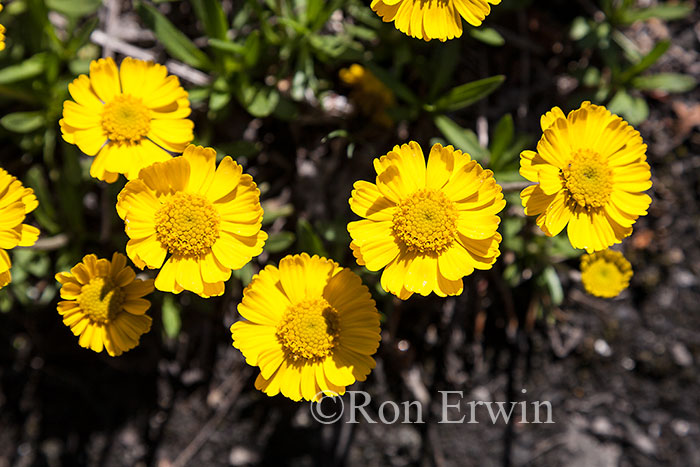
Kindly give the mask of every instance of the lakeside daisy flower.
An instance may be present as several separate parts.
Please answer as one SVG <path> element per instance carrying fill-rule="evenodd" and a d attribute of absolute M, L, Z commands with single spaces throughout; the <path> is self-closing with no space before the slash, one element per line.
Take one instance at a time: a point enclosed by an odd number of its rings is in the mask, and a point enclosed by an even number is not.
<path fill-rule="evenodd" d="M 64 322 L 79 339 L 78 343 L 82 347 L 100 353 L 103 349 L 111 356 L 117 356 L 137 346 L 141 335 L 150 331 L 152 319 L 144 313 L 150 308 L 150 301 L 141 297 L 153 292 L 153 279 L 144 280 L 136 279 L 133 269 L 126 265 L 126 257 L 122 254 L 114 252 L 111 261 L 107 259 L 99 259 L 93 254 L 88 254 L 67 273 L 57 273 L 55 279 L 62 284 L 59 295 L 63 300 L 58 303 L 57 309 Z"/>
<path fill-rule="evenodd" d="M 396 29 L 412 37 L 429 41 L 433 39 L 446 40 L 461 37 L 463 29 L 462 18 L 473 26 L 479 26 L 491 10 L 490 4 L 497 5 L 502 0 L 372 0 L 371 7 L 385 22 L 393 22 Z"/>
<path fill-rule="evenodd" d="M 11 260 L 7 251 L 18 246 L 24 247 L 33 245 L 38 238 L 40 232 L 37 228 L 23 223 L 27 214 L 36 209 L 38 204 L 32 188 L 25 188 L 18 179 L 0 168 L 0 289 L 11 282 Z"/>
<path fill-rule="evenodd" d="M 386 155 L 374 160 L 374 167 L 377 173 L 375 184 L 364 181 L 356 181 L 349 201 L 352 211 L 365 219 L 348 223 L 348 230 L 352 238 L 351 248 L 358 263 L 373 272 L 385 268 L 380 279 L 383 289 L 402 299 L 407 299 L 414 293 L 427 295 L 433 292 L 440 296 L 459 295 L 463 289 L 462 277 L 470 274 L 476 269 L 490 269 L 500 253 L 501 235 L 496 231 L 501 220 L 497 215 L 505 206 L 503 195 L 490 170 L 485 170 L 467 154 L 450 146 L 433 145 L 427 164 L 420 146 L 412 141 L 408 144 L 396 146 Z"/>
<path fill-rule="evenodd" d="M 179 153 L 193 140 L 193 122 L 187 118 L 190 114 L 190 105 L 187 92 L 182 88 L 176 76 L 167 76 L 166 66 L 127 57 L 122 62 L 119 69 L 111 58 L 97 60 L 90 63 L 90 75 L 81 75 L 68 86 L 71 95 L 75 102 L 68 100 L 63 104 L 63 117 L 59 122 L 63 138 L 66 142 L 77 145 L 81 151 L 90 156 L 95 156 L 90 171 L 91 176 L 112 183 L 123 173 L 130 180 L 137 176 L 140 169 L 158 161 L 171 159 L 170 152 Z"/>
<path fill-rule="evenodd" d="M 230 278 L 232 269 L 240 269 L 254 257 L 260 254 L 267 236 L 261 229 L 263 211 L 260 205 L 258 188 L 250 175 L 242 173 L 242 168 L 227 155 L 216 168 L 216 154 L 215 149 L 189 145 L 182 156 L 154 164 L 142 170 L 137 178 L 128 182 L 118 196 L 117 212 L 125 222 L 125 230 L 130 239 L 126 249 L 128 257 L 140 268 L 161 269 L 154 284 L 158 290 L 177 293 L 187 289 L 203 297 L 221 295 L 224 291 L 224 282 Z"/>
<path fill-rule="evenodd" d="M 617 296 L 621 292 L 628 287 L 631 278 L 633 274 L 631 265 L 621 252 L 609 249 L 589 254 L 584 254 L 581 258 L 580 266 L 582 282 L 586 291 L 595 296 L 606 298 L 612 298 Z"/>
<path fill-rule="evenodd" d="M 260 373 L 255 382 L 255 387 L 270 396 L 281 394 L 293 400 L 318 401 L 323 395 L 344 394 L 346 387 L 357 381 L 364 381 L 376 364 L 372 356 L 378 348 L 380 339 L 379 314 L 367 288 L 356 274 L 328 259 L 303 253 L 281 259 L 278 268 L 268 265 L 254 277 L 244 291 L 238 310 L 243 319 L 231 325 L 233 346 L 241 350 L 248 364 L 260 367 Z"/>
<path fill-rule="evenodd" d="M 536 223 L 547 236 L 555 236 L 567 226 L 567 233 L 572 246 L 589 252 L 603 250 L 630 235 L 637 218 L 647 213 L 652 198 L 642 192 L 652 187 L 650 168 L 646 160 L 646 147 L 639 133 L 619 116 L 610 113 L 605 107 L 593 105 L 586 101 L 566 116 L 557 106 L 541 117 L 542 136 L 537 145 L 537 151 L 523 151 L 520 156 L 520 174 L 528 180 L 537 183 L 524 189 L 520 194 L 526 215 L 537 215 Z"/>
<path fill-rule="evenodd" d="M 369 70 L 359 64 L 353 64 L 348 68 L 344 68 L 340 70 L 339 75 L 340 79 L 347 85 L 352 87 L 350 97 L 357 106 L 361 114 L 372 119 L 372 121 L 385 127 L 389 127 L 393 126 L 393 121 L 386 111 L 389 108 L 395 106 L 395 100 L 393 92 L 386 86 Z"/>

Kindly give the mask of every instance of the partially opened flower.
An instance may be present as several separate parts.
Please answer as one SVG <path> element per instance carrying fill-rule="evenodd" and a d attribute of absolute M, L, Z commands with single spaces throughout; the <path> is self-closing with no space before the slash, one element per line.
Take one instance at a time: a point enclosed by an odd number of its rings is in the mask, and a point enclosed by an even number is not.
<path fill-rule="evenodd" d="M 537 151 L 522 151 L 520 158 L 520 174 L 530 181 L 538 183 L 524 189 L 520 194 L 526 215 L 538 215 L 536 223 L 547 236 L 555 236 L 568 226 L 567 232 L 572 246 L 589 252 L 603 250 L 630 235 L 637 218 L 647 213 L 651 198 L 643 192 L 652 186 L 650 168 L 646 161 L 646 147 L 639 133 L 620 117 L 611 113 L 604 107 L 583 102 L 580 108 L 565 116 L 560 108 L 555 107 L 541 118 L 542 136 L 537 146 Z"/>
<path fill-rule="evenodd" d="M 616 297 L 621 292 L 628 287 L 633 272 L 630 264 L 621 252 L 609 249 L 588 254 L 584 254 L 581 258 L 580 266 L 582 282 L 586 291 L 591 294 L 599 297 L 608 298 Z"/>
<path fill-rule="evenodd" d="M 11 260 L 7 251 L 18 246 L 32 246 L 38 238 L 40 232 L 37 228 L 23 223 L 27 214 L 37 208 L 38 204 L 32 188 L 25 188 L 19 180 L 9 174 L 4 170 L 0 168 L 0 289 L 11 281 Z"/>
<path fill-rule="evenodd" d="M 350 96 L 355 105 L 359 108 L 360 113 L 369 118 L 374 122 L 385 127 L 392 127 L 393 121 L 387 110 L 395 105 L 395 98 L 393 92 L 376 77 L 371 71 L 359 64 L 352 64 L 350 67 L 341 69 L 339 75 L 342 81 L 353 88 Z"/>
<path fill-rule="evenodd" d="M 485 170 L 467 154 L 450 146 L 444 147 L 437 143 L 432 147 L 427 164 L 420 146 L 415 142 L 396 147 L 386 155 L 373 161 L 377 175 L 375 183 L 356 181 L 349 201 L 352 211 L 366 219 L 348 223 L 348 230 L 352 238 L 351 247 L 358 263 L 373 271 L 385 268 L 380 279 L 383 289 L 403 299 L 407 299 L 414 293 L 427 295 L 433 292 L 440 296 L 461 294 L 463 287 L 462 278 L 477 269 L 490 269 L 498 256 L 501 236 L 497 231 L 500 219 L 497 215 L 505 206 L 503 195 L 490 170 Z"/>
<path fill-rule="evenodd" d="M 126 257 L 119 253 L 114 253 L 111 262 L 106 259 L 99 259 L 93 254 L 85 255 L 83 260 L 72 268 L 70 273 L 56 273 L 56 280 L 62 284 L 60 295 L 63 300 L 58 303 L 58 312 L 63 317 L 63 321 L 79 339 L 79 346 L 100 353 L 103 349 L 111 356 L 117 356 L 137 346 L 141 335 L 150 331 L 152 319 L 144 313 L 150 308 L 150 301 L 141 297 L 153 292 L 153 279 L 144 280 L 136 279 L 133 269 L 126 265 Z"/>
<path fill-rule="evenodd" d="M 233 346 L 241 350 L 248 364 L 260 367 L 260 374 L 254 385 L 271 397 L 280 393 L 291 399 L 317 401 L 325 395 L 344 394 L 345 388 L 357 381 L 364 381 L 376 364 L 372 356 L 376 351 L 380 340 L 379 315 L 367 288 L 356 274 L 328 259 L 302 253 L 301 255 L 287 256 L 280 261 L 279 268 L 269 265 L 257 274 L 246 288 L 237 310 L 245 320 L 234 323 L 231 327 Z"/>
<path fill-rule="evenodd" d="M 122 61 L 119 69 L 111 58 L 97 60 L 90 63 L 90 75 L 81 75 L 69 85 L 69 91 L 75 102 L 68 100 L 64 102 L 63 117 L 59 122 L 64 140 L 79 147 L 87 156 L 95 156 L 89 173 L 94 177 L 111 183 L 117 180 L 118 174 L 125 174 L 128 179 L 134 179 L 141 169 L 155 162 L 171 159 L 170 152 L 181 153 L 193 138 L 193 122 L 187 118 L 190 113 L 188 94 L 181 86 L 176 76 L 168 76 L 165 66 L 128 57 Z"/>
<path fill-rule="evenodd" d="M 461 37 L 463 29 L 462 18 L 473 26 L 479 26 L 491 10 L 490 4 L 495 5 L 499 4 L 501 0 L 372 0 L 371 7 L 385 22 L 394 22 L 396 29 L 412 37 L 429 41 L 436 38 L 442 41 Z"/>
<path fill-rule="evenodd" d="M 159 290 L 176 293 L 189 290 L 203 297 L 207 297 L 224 294 L 224 284 L 230 277 L 232 269 L 240 269 L 254 257 L 260 254 L 267 236 L 261 229 L 263 211 L 260 205 L 258 188 L 250 175 L 242 173 L 242 168 L 227 155 L 216 168 L 216 152 L 211 148 L 189 145 L 182 156 L 154 164 L 142 170 L 137 179 L 129 181 L 118 196 L 117 212 L 125 222 L 125 231 L 130 238 L 126 250 L 129 257 L 140 268 L 161 269 L 155 281 L 155 287 Z"/>

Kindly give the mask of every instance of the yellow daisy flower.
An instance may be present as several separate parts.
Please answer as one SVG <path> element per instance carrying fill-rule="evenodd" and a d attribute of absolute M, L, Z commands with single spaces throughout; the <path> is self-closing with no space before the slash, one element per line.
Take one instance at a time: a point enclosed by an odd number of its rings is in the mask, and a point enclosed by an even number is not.
<path fill-rule="evenodd" d="M 152 319 L 144 313 L 150 308 L 151 302 L 141 297 L 153 292 L 153 279 L 144 280 L 136 279 L 132 268 L 126 265 L 126 257 L 119 253 L 114 253 L 111 262 L 107 259 L 99 259 L 93 254 L 85 255 L 82 261 L 73 267 L 70 273 L 57 273 L 55 279 L 62 284 L 60 295 L 63 300 L 58 303 L 57 310 L 63 318 L 63 323 L 70 328 L 74 335 L 79 337 L 79 346 L 100 353 L 104 348 L 110 356 L 118 356 L 138 345 L 140 336 L 150 330 Z"/>
<path fill-rule="evenodd" d="M 425 296 L 433 292 L 440 296 L 459 295 L 463 289 L 462 277 L 470 274 L 476 269 L 490 269 L 500 253 L 501 235 L 496 231 L 501 220 L 497 215 L 505 206 L 501 188 L 495 181 L 492 171 L 484 169 L 466 153 L 436 144 L 432 147 L 427 164 L 420 146 L 414 141 L 396 147 L 386 155 L 374 160 L 374 167 L 377 173 L 376 184 L 363 181 L 356 182 L 349 201 L 352 211 L 366 219 L 348 223 L 348 230 L 352 238 L 351 247 L 358 263 L 373 271 L 385 268 L 380 279 L 383 289 L 403 299 L 408 299 L 414 292 Z"/>
<path fill-rule="evenodd" d="M 6 28 L 2 25 L 0 23 L 0 51 L 4 50 L 6 47 L 5 40 L 5 36 Z M 0 4 L 0 13 L 4 8 L 2 4 Z M 2 279 L 0 276 L 0 284 L 2 284 Z M 1 288 L 3 286 L 1 285 L 0 285 Z"/>
<path fill-rule="evenodd" d="M 463 29 L 462 24 L 462 18 L 474 26 L 479 26 L 491 10 L 490 4 L 497 5 L 502 0 L 372 0 L 371 7 L 385 22 L 394 22 L 396 29 L 412 37 L 429 41 L 433 39 L 446 40 L 461 37 Z"/>
<path fill-rule="evenodd" d="M 161 269 L 155 281 L 155 286 L 158 290 L 176 293 L 189 290 L 203 297 L 221 295 L 224 291 L 224 282 L 230 278 L 232 269 L 240 269 L 254 257 L 260 254 L 267 236 L 261 229 L 263 211 L 260 205 L 258 188 L 250 175 L 242 173 L 242 168 L 227 155 L 216 168 L 216 152 L 211 148 L 189 145 L 182 156 L 154 164 L 142 170 L 137 179 L 129 181 L 118 196 L 117 212 L 125 222 L 125 231 L 130 238 L 126 250 L 129 257 L 140 268 Z"/>
<path fill-rule="evenodd" d="M 37 208 L 38 204 L 32 188 L 25 188 L 19 180 L 9 174 L 4 170 L 0 168 L 0 289 L 11 281 L 11 260 L 6 250 L 19 246 L 25 247 L 33 245 L 38 238 L 40 232 L 37 228 L 23 223 L 27 214 Z"/>
<path fill-rule="evenodd" d="M 340 70 L 339 75 L 342 81 L 353 88 L 350 96 L 364 116 L 371 118 L 373 122 L 386 127 L 392 127 L 393 121 L 386 111 L 389 108 L 395 106 L 395 98 L 393 92 L 386 86 L 369 70 L 359 64 L 353 64 L 348 68 L 344 68 Z"/>
<path fill-rule="evenodd" d="M 271 397 L 279 393 L 293 400 L 318 401 L 323 395 L 344 394 L 345 388 L 357 381 L 364 381 L 376 363 L 372 357 L 380 343 L 379 314 L 367 288 L 356 274 L 328 259 L 302 253 L 301 255 L 287 256 L 280 261 L 279 268 L 269 265 L 257 274 L 246 288 L 237 310 L 244 319 L 231 325 L 233 346 L 241 350 L 248 364 L 260 367 L 260 372 L 254 386 Z"/>
<path fill-rule="evenodd" d="M 639 133 L 620 117 L 611 113 L 604 107 L 583 102 L 580 108 L 565 116 L 560 108 L 556 107 L 541 117 L 542 136 L 537 146 L 537 151 L 523 151 L 520 156 L 520 174 L 530 181 L 538 183 L 524 189 L 520 196 L 527 215 L 537 215 L 537 224 L 547 236 L 557 235 L 568 225 L 567 232 L 572 246 L 589 252 L 603 250 L 630 235 L 637 218 L 646 213 L 652 199 L 642 192 L 652 187 L 650 168 L 646 161 L 646 147 Z"/>
<path fill-rule="evenodd" d="M 90 75 L 81 75 L 69 85 L 69 91 L 75 102 L 68 100 L 63 104 L 63 117 L 59 122 L 64 140 L 79 147 L 81 151 L 90 156 L 96 156 L 91 167 L 90 173 L 93 177 L 113 183 L 121 172 L 130 180 L 137 176 L 140 169 L 158 161 L 164 161 L 172 158 L 170 152 L 179 153 L 193 140 L 193 122 L 187 118 L 190 114 L 188 94 L 180 85 L 177 76 L 168 76 L 165 66 L 128 57 L 123 60 L 119 69 L 111 58 L 92 61 L 90 65 Z"/>
<path fill-rule="evenodd" d="M 621 252 L 608 249 L 590 254 L 585 254 L 581 257 L 581 261 L 580 265 L 582 282 L 586 291 L 591 294 L 599 297 L 608 298 L 616 297 L 619 293 L 628 287 L 631 278 L 633 274 L 631 265 Z"/>

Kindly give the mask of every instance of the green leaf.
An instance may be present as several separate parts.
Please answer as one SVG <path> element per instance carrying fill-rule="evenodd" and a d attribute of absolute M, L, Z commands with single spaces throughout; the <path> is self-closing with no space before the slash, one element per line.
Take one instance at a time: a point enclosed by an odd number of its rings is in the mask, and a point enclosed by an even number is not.
<path fill-rule="evenodd" d="M 277 232 L 270 235 L 264 245 L 264 250 L 270 253 L 276 253 L 281 252 L 288 249 L 294 242 L 296 238 L 295 234 L 291 232 L 285 231 L 280 231 L 282 232 Z"/>
<path fill-rule="evenodd" d="M 307 220 L 300 217 L 297 222 L 297 231 L 298 247 L 299 251 L 306 252 L 310 255 L 318 254 L 319 256 L 328 257 L 328 254 L 321 239 Z"/>
<path fill-rule="evenodd" d="M 500 75 L 495 76 L 463 84 L 452 89 L 437 100 L 432 106 L 428 106 L 427 110 L 440 112 L 460 110 L 478 101 L 487 96 L 497 89 L 505 81 L 505 76 Z"/>
<path fill-rule="evenodd" d="M 563 302 L 564 294 L 562 286 L 556 271 L 553 266 L 548 266 L 543 272 L 543 278 L 547 287 L 549 291 L 552 302 L 553 305 L 558 306 Z"/>
<path fill-rule="evenodd" d="M 418 99 L 414 93 L 410 89 L 388 72 L 374 64 L 370 62 L 364 65 L 397 96 L 407 102 L 414 104 L 418 104 Z"/>
<path fill-rule="evenodd" d="M 239 279 L 244 287 L 248 285 L 252 279 L 254 272 L 252 263 L 248 261 L 241 269 L 232 271 L 232 275 L 236 278 Z"/>
<path fill-rule="evenodd" d="M 429 72 L 430 80 L 429 100 L 433 100 L 435 96 L 445 88 L 452 78 L 455 70 L 459 62 L 460 46 L 460 41 L 449 41 L 448 43 L 442 44 L 436 51 L 430 62 L 430 69 L 425 71 Z M 433 72 L 437 69 L 441 70 L 438 74 Z"/>
<path fill-rule="evenodd" d="M 478 28 L 471 28 L 469 32 L 470 36 L 475 39 L 488 45 L 495 46 L 501 46 L 505 44 L 505 39 L 494 29 L 486 27 L 482 27 Z"/>
<path fill-rule="evenodd" d="M 213 38 L 209 38 L 208 42 L 211 47 L 225 52 L 232 53 L 239 55 L 243 55 L 246 51 L 246 46 L 231 41 L 225 40 L 221 40 Z"/>
<path fill-rule="evenodd" d="M 255 117 L 265 117 L 271 114 L 278 105 L 280 98 L 279 92 L 274 88 L 270 88 L 257 84 L 251 85 L 242 85 L 237 91 L 237 96 L 242 105 L 247 109 L 249 113 Z"/>
<path fill-rule="evenodd" d="M 500 158 L 513 141 L 514 135 L 514 126 L 512 117 L 510 114 L 506 114 L 497 122 L 494 132 L 490 148 L 491 158 L 489 163 L 492 168 L 500 167 Z"/>
<path fill-rule="evenodd" d="M 28 133 L 42 127 L 46 122 L 44 113 L 40 111 L 33 111 L 31 112 L 19 112 L 8 114 L 1 118 L 0 119 L 0 124 L 6 129 L 18 133 Z"/>
<path fill-rule="evenodd" d="M 478 161 L 483 161 L 484 158 L 488 157 L 488 151 L 483 148 L 479 145 L 477 136 L 472 130 L 463 128 L 448 117 L 443 115 L 439 115 L 434 118 L 435 124 L 449 142 L 454 145 L 456 149 L 459 149 L 469 154 Z"/>
<path fill-rule="evenodd" d="M 619 20 L 624 24 L 630 24 L 636 21 L 643 21 L 652 18 L 656 18 L 667 21 L 685 18 L 693 12 L 694 8 L 691 4 L 662 4 L 642 9 L 625 9 L 619 13 Z"/>
<path fill-rule="evenodd" d="M 610 112 L 623 116 L 631 125 L 637 125 L 646 119 L 649 114 L 649 109 L 645 99 L 638 97 L 633 97 L 623 90 L 620 91 L 612 98 L 607 107 Z"/>
<path fill-rule="evenodd" d="M 211 39 L 225 40 L 228 27 L 226 17 L 221 5 L 221 1 L 215 0 L 190 0 L 196 15 L 201 22 L 207 35 Z"/>
<path fill-rule="evenodd" d="M 167 294 L 163 297 L 162 312 L 162 319 L 164 331 L 169 338 L 174 338 L 178 336 L 181 328 L 181 324 L 180 309 L 179 305 L 175 302 L 175 298 L 171 294 Z"/>
<path fill-rule="evenodd" d="M 632 81 L 633 87 L 642 90 L 659 90 L 669 92 L 686 92 L 694 89 L 696 85 L 696 81 L 692 76 L 678 73 L 661 73 L 652 75 L 635 77 Z"/>
<path fill-rule="evenodd" d="M 667 51 L 670 46 L 670 41 L 664 40 L 657 43 L 652 50 L 637 63 L 626 70 L 620 75 L 619 80 L 621 83 L 625 83 L 651 66 Z"/>
<path fill-rule="evenodd" d="M 0 85 L 8 84 L 35 77 L 43 73 L 46 65 L 46 53 L 39 53 L 29 58 L 18 64 L 5 67 L 0 70 Z"/>
<path fill-rule="evenodd" d="M 91 14 L 96 12 L 102 4 L 102 0 L 46 0 L 46 4 L 47 8 L 72 17 L 78 17 Z"/>
<path fill-rule="evenodd" d="M 153 6 L 146 3 L 139 2 L 136 7 L 137 12 L 147 27 L 153 31 L 158 39 L 172 56 L 196 68 L 203 69 L 209 69 L 212 65 L 209 59 L 196 45 Z"/>
<path fill-rule="evenodd" d="M 245 63 L 248 68 L 252 68 L 258 61 L 260 56 L 261 50 L 261 45 L 260 32 L 256 30 L 247 36 L 244 47 L 245 49 L 243 57 Z"/>

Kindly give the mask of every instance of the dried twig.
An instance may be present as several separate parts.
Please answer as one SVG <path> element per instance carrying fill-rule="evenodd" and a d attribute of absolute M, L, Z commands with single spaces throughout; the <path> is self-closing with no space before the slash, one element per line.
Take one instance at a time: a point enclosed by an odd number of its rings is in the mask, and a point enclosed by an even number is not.
<path fill-rule="evenodd" d="M 189 444 L 183 449 L 172 464 L 172 467 L 183 467 L 189 464 L 191 459 L 206 442 L 228 413 L 230 409 L 250 375 L 251 371 L 250 367 L 246 367 L 240 372 L 233 372 L 221 386 L 231 386 L 231 388 L 222 401 L 211 418 L 207 422 L 199 431 Z"/>

